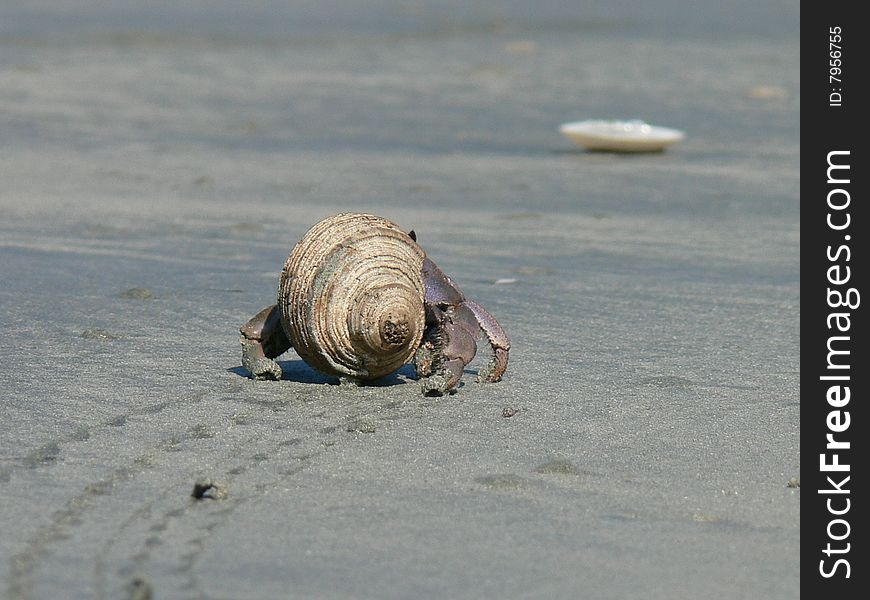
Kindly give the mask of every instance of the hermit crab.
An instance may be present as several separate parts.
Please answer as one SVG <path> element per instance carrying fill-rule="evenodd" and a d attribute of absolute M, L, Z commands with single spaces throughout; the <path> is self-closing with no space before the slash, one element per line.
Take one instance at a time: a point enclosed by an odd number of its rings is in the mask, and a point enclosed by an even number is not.
<path fill-rule="evenodd" d="M 243 365 L 255 379 L 281 379 L 281 367 L 273 360 L 292 346 L 306 363 L 322 373 L 357 382 L 379 379 L 413 361 L 424 395 L 441 395 L 454 389 L 477 351 L 476 342 L 482 331 L 493 353 L 489 363 L 479 371 L 478 381 L 498 382 L 507 368 L 510 340 L 495 318 L 478 304 L 466 298 L 458 286 L 433 263 L 417 243 L 415 232 L 405 233 L 398 225 L 382 217 L 357 213 L 341 213 L 315 224 L 293 248 L 281 272 L 277 304 L 263 309 L 240 328 Z"/>

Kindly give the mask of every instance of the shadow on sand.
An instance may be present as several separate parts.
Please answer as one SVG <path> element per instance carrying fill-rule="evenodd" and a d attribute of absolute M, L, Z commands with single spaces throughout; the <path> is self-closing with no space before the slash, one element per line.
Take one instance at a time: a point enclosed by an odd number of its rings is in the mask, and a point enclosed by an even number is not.
<path fill-rule="evenodd" d="M 299 358 L 294 360 L 277 361 L 282 370 L 281 381 L 290 381 L 300 383 L 340 385 L 339 378 L 320 373 L 312 368 Z M 368 386 L 383 387 L 406 384 L 416 381 L 417 377 L 413 365 L 407 364 L 395 372 L 382 378 L 364 383 Z M 250 376 L 249 372 L 243 366 L 237 366 L 226 369 L 227 371 L 246 378 Z"/>

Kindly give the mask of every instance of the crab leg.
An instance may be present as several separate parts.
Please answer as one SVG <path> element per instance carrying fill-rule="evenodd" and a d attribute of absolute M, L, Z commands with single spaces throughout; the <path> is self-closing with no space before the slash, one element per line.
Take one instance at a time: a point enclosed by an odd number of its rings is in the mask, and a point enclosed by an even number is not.
<path fill-rule="evenodd" d="M 261 311 L 240 328 L 240 341 L 242 348 L 242 366 L 250 372 L 252 379 L 270 379 L 279 380 L 283 374 L 279 365 L 273 359 L 289 349 L 291 344 L 284 331 L 280 321 L 280 314 L 276 304 Z"/>
<path fill-rule="evenodd" d="M 474 301 L 466 299 L 464 304 L 473 314 L 480 328 L 484 333 L 492 350 L 492 357 L 487 366 L 481 369 L 478 375 L 478 382 L 496 382 L 500 380 L 506 369 L 508 364 L 510 345 L 510 341 L 507 335 L 496 319 L 487 311 Z"/>

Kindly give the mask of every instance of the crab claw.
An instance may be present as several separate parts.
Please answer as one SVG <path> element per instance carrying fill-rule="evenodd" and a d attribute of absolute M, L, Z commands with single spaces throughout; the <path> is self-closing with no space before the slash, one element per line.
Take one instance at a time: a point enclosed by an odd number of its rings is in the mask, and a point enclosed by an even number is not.
<path fill-rule="evenodd" d="M 240 341 L 242 349 L 242 366 L 247 369 L 253 379 L 267 379 L 280 380 L 282 376 L 281 367 L 273 359 L 289 349 L 291 345 L 281 325 L 279 312 L 277 306 L 270 306 L 261 311 L 240 328 Z"/>
<path fill-rule="evenodd" d="M 421 379 L 421 390 L 426 395 L 441 395 L 452 391 L 460 381 L 465 367 L 474 357 L 476 350 L 476 338 L 478 328 L 471 313 L 462 307 L 445 310 L 435 306 L 427 308 L 429 322 L 436 322 L 427 331 L 425 339 L 415 354 L 415 364 L 418 375 Z"/>

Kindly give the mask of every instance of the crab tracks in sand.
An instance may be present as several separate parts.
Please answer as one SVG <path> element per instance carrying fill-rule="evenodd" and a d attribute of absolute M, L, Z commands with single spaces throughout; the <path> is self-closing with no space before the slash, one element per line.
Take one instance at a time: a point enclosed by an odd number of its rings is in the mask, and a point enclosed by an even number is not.
<path fill-rule="evenodd" d="M 349 436 L 374 431 L 377 421 L 402 419 L 422 409 L 419 402 L 406 406 L 396 401 L 360 401 L 359 389 L 339 390 L 342 410 L 326 410 L 321 403 L 306 398 L 308 385 L 300 385 L 283 400 L 275 401 L 262 382 L 250 382 L 228 372 L 228 380 L 216 390 L 197 390 L 172 401 L 149 404 L 68 434 L 47 440 L 37 449 L 0 472 L 0 485 L 6 485 L 17 477 L 50 476 L 62 467 L 68 448 L 75 447 L 78 453 L 93 445 L 95 450 L 120 433 L 137 446 L 131 460 L 101 469 L 74 493 L 56 498 L 56 509 L 26 538 L 12 557 L 4 592 L 8 598 L 43 597 L 45 591 L 63 590 L 65 571 L 53 568 L 61 561 L 80 561 L 85 571 L 73 585 L 78 592 L 94 598 L 146 597 L 152 588 L 148 573 L 157 570 L 161 597 L 205 597 L 208 584 L 197 576 L 195 567 L 212 534 L 262 494 L 283 490 L 293 477 Z M 212 416 L 197 423 L 164 428 L 160 415 L 174 408 Z M 227 492 L 223 499 L 195 498 L 190 494 L 199 475 L 205 475 Z M 294 386 L 284 380 L 273 385 Z M 207 405 L 220 405 L 221 410 L 208 409 Z M 90 582 L 82 590 L 82 580 Z"/>

